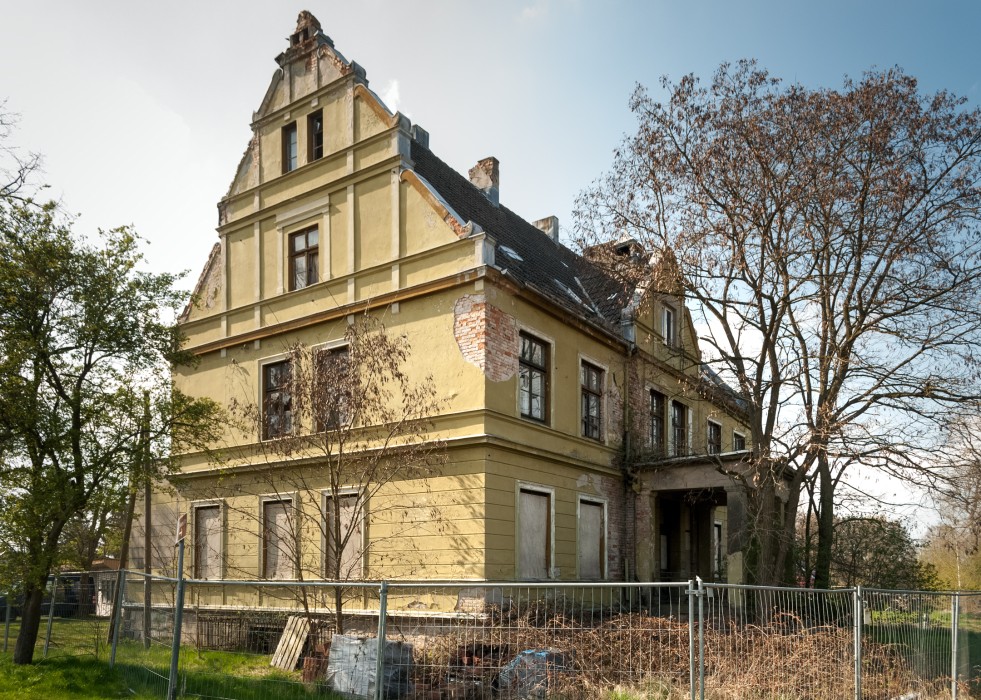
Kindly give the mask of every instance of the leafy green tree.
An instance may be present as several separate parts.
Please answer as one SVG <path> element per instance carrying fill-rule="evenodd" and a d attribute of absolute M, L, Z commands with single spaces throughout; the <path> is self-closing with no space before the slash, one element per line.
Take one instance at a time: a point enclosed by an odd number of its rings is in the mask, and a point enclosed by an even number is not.
<path fill-rule="evenodd" d="M 53 205 L 41 206 L 8 198 L 0 203 L 0 492 L 4 500 L 0 518 L 0 574 L 6 581 L 19 581 L 25 598 L 22 623 L 14 652 L 14 663 L 32 662 L 47 576 L 60 565 L 66 525 L 91 510 L 125 481 L 163 475 L 168 470 L 167 449 L 187 444 L 203 445 L 213 440 L 218 409 L 213 402 L 192 400 L 171 389 L 169 363 L 189 362 L 173 319 L 184 298 L 174 287 L 174 275 L 141 272 L 140 238 L 128 227 L 101 233 L 93 242 L 75 235 Z M 139 473 L 141 434 L 153 443 L 160 457 L 149 466 L 153 474 Z M 153 408 L 151 426 L 144 426 L 144 392 L 149 392 Z"/>

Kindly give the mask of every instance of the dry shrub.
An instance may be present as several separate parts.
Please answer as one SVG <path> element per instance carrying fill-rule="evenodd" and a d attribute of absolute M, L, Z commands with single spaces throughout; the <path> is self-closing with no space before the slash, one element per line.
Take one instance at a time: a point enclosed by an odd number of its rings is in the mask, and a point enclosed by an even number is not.
<path fill-rule="evenodd" d="M 549 698 L 653 698 L 663 700 L 687 697 L 689 678 L 689 629 L 686 622 L 638 613 L 605 614 L 549 604 L 531 604 L 494 616 L 493 624 L 430 637 L 417 646 L 417 679 L 424 687 L 435 688 L 460 677 L 460 649 L 471 644 L 501 647 L 500 664 L 471 670 L 470 680 L 480 678 L 486 692 L 503 664 L 525 649 L 551 649 L 564 653 L 570 660 L 570 670 L 549 673 Z M 837 700 L 854 695 L 853 629 L 834 625 L 810 626 L 793 617 L 768 625 L 719 624 L 704 630 L 706 696 L 712 700 L 792 699 Z M 919 678 L 901 647 L 864 640 L 863 647 L 863 697 L 869 700 L 887 700 L 915 690 L 920 700 L 949 698 L 949 679 Z M 466 697 L 486 697 L 477 693 Z"/>

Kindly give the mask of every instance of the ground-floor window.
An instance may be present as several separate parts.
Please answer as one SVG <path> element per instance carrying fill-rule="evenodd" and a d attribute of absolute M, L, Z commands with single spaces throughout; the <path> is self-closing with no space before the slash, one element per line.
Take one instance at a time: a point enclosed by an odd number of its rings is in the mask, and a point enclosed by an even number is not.
<path fill-rule="evenodd" d="M 579 578 L 585 580 L 605 579 L 606 541 L 605 505 L 601 502 L 581 499 L 579 503 L 578 532 L 577 546 L 578 550 Z"/>
<path fill-rule="evenodd" d="M 267 579 L 294 579 L 295 566 L 294 557 L 295 547 L 291 546 L 293 542 L 290 512 L 292 500 L 265 500 L 262 505 L 262 578 Z"/>
<path fill-rule="evenodd" d="M 552 496 L 550 492 L 527 488 L 519 489 L 517 528 L 518 554 L 517 559 L 517 574 L 519 579 L 544 579 L 549 578 L 552 554 Z"/>

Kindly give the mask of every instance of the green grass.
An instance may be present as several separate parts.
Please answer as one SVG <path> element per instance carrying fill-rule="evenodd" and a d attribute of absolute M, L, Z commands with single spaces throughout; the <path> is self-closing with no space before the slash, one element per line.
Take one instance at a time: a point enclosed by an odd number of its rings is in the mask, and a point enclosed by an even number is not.
<path fill-rule="evenodd" d="M 55 619 L 48 659 L 42 659 L 45 623 L 41 627 L 33 665 L 16 667 L 11 661 L 12 651 L 19 627 L 15 622 L 11 627 L 8 653 L 0 655 L 0 700 L 17 698 L 45 700 L 105 698 L 163 698 L 166 694 L 171 648 L 156 642 L 147 650 L 140 641 L 121 640 L 116 654 L 116 668 L 108 668 L 109 650 L 105 643 L 106 631 L 105 621 Z M 333 700 L 339 697 L 318 684 L 302 684 L 300 671 L 287 672 L 269 667 L 270 656 L 228 652 L 200 651 L 185 646 L 181 652 L 180 666 L 185 696 L 233 698 L 240 700 Z"/>

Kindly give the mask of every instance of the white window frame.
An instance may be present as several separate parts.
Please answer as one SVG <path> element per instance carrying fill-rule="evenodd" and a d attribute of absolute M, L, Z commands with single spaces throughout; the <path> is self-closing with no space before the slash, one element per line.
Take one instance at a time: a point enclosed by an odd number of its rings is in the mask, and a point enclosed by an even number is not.
<path fill-rule="evenodd" d="M 608 500 L 585 494 L 577 494 L 576 511 L 576 576 L 578 580 L 584 580 L 581 571 L 581 561 L 582 543 L 579 537 L 579 524 L 581 520 L 581 509 L 583 502 L 593 505 L 598 505 L 602 507 L 602 549 L 600 553 L 600 561 L 601 573 L 599 579 L 587 579 L 591 580 L 607 580 L 609 575 L 608 570 L 609 533 L 608 510 Z"/>
<path fill-rule="evenodd" d="M 258 535 L 258 579 L 263 580 L 296 580 L 299 561 L 292 561 L 292 577 L 284 579 L 265 579 L 266 554 L 265 539 L 266 528 L 265 513 L 267 503 L 282 502 L 288 501 L 290 505 L 289 509 L 293 524 L 293 532 L 287 534 L 297 538 L 296 548 L 297 560 L 303 556 L 299 549 L 300 541 L 299 535 L 296 531 L 298 510 L 298 494 L 294 492 L 280 494 L 264 494 L 259 496 L 258 515 L 259 530 Z"/>
<path fill-rule="evenodd" d="M 515 530 L 514 553 L 514 580 L 529 581 L 541 580 L 520 577 L 520 542 L 522 529 L 521 522 L 521 511 L 520 504 L 522 491 L 530 492 L 548 496 L 549 500 L 548 568 L 546 581 L 556 578 L 555 565 L 555 488 L 535 483 L 515 480 L 515 515 L 514 520 Z"/>
<path fill-rule="evenodd" d="M 554 419 L 554 410 L 555 379 L 557 375 L 556 356 L 556 344 L 554 338 L 541 332 L 537 329 L 523 324 L 518 324 L 517 343 L 516 352 L 518 359 L 518 370 L 515 374 L 515 415 L 522 420 L 534 424 L 551 427 Z M 548 384 L 546 412 L 546 417 L 545 421 L 524 417 L 521 412 L 520 369 L 520 358 L 521 342 L 520 338 L 522 333 L 532 337 L 548 345 Z"/>
<path fill-rule="evenodd" d="M 226 509 L 224 501 L 220 499 L 204 499 L 190 502 L 190 533 L 192 545 L 191 547 L 190 568 L 194 578 L 197 578 L 197 522 L 197 510 L 205 508 L 218 507 L 219 536 L 218 561 L 218 580 L 224 579 L 226 571 L 225 553 L 227 529 L 225 520 L 226 514 Z"/>
<path fill-rule="evenodd" d="M 342 487 L 336 493 L 330 489 L 321 489 L 321 521 L 323 525 L 321 532 L 321 548 L 320 575 L 325 580 L 335 580 L 327 578 L 327 551 L 328 547 L 327 532 L 329 525 L 327 521 L 328 512 L 327 505 L 330 499 L 361 495 L 356 487 Z M 362 580 L 366 573 L 366 563 L 367 555 L 366 546 L 368 538 L 367 527 L 367 502 L 361 507 L 361 538 L 359 545 L 361 556 L 358 574 Z"/>

